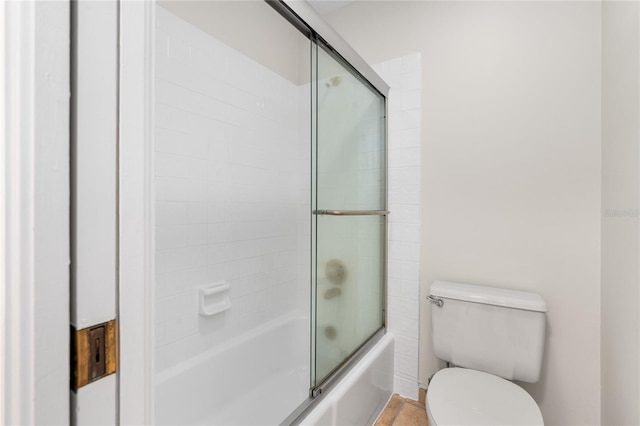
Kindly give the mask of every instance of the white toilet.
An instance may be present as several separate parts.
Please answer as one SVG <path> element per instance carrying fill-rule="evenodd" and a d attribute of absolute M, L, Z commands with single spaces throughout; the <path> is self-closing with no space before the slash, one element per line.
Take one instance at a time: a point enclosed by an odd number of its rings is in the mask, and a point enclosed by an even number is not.
<path fill-rule="evenodd" d="M 542 415 L 535 401 L 525 390 L 510 381 L 538 382 L 542 365 L 547 305 L 539 294 L 436 280 L 431 286 L 429 298 L 432 304 L 432 331 L 434 352 L 437 357 L 455 366 L 438 371 L 432 378 L 428 387 L 426 402 L 427 415 L 431 426 L 456 425 L 544 425 Z"/>

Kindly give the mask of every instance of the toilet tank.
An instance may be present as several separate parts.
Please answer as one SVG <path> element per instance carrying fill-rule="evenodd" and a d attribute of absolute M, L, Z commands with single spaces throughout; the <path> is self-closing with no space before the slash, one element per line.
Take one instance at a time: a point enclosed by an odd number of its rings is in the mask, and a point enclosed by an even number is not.
<path fill-rule="evenodd" d="M 537 382 L 540 376 L 544 348 L 547 304 L 539 294 L 484 286 L 441 281 L 437 281 L 432 284 L 430 291 L 433 345 L 435 354 L 438 358 L 458 366 L 487 372 L 511 380 L 518 380 L 526 382 Z"/>

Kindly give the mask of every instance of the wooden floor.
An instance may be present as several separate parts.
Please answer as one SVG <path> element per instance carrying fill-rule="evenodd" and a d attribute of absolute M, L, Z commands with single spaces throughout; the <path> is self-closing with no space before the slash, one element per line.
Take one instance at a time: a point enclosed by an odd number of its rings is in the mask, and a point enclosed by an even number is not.
<path fill-rule="evenodd" d="M 420 388 L 419 401 L 417 401 L 394 394 L 378 419 L 374 426 L 429 426 L 425 406 L 425 390 Z"/>

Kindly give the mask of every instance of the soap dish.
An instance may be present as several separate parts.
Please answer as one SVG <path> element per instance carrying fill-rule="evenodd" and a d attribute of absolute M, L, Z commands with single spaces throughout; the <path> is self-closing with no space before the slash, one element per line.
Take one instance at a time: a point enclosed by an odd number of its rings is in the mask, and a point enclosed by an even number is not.
<path fill-rule="evenodd" d="M 211 316 L 228 310 L 231 306 L 231 302 L 229 296 L 230 284 L 223 281 L 209 285 L 203 286 L 199 288 L 199 314 L 205 316 Z"/>

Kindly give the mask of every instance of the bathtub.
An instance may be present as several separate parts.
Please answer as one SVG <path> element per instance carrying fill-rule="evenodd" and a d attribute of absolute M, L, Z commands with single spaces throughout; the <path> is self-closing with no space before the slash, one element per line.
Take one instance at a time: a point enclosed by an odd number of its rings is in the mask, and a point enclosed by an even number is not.
<path fill-rule="evenodd" d="M 308 397 L 309 379 L 309 320 L 299 316 L 285 316 L 266 323 L 243 334 L 222 345 L 158 374 L 155 383 L 154 423 L 162 425 L 277 425 Z"/>
<path fill-rule="evenodd" d="M 305 426 L 326 426 L 373 425 L 375 421 L 386 405 L 393 392 L 394 354 L 394 340 L 393 335 L 387 333 L 368 352 L 334 387 L 329 390 L 313 409 L 300 423 Z"/>
<path fill-rule="evenodd" d="M 309 319 L 298 316 L 285 316 L 262 325 L 220 346 L 162 372 L 157 375 L 155 385 L 154 422 L 160 425 L 278 425 L 307 399 L 309 390 Z M 386 334 L 343 379 L 314 403 L 313 410 L 301 423 L 307 425 L 371 425 L 392 394 L 393 378 L 393 337 Z"/>

